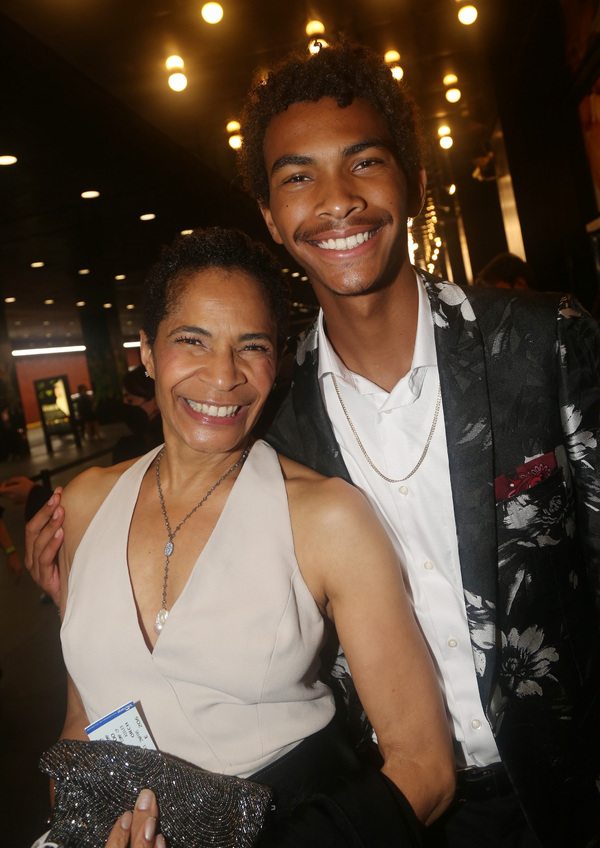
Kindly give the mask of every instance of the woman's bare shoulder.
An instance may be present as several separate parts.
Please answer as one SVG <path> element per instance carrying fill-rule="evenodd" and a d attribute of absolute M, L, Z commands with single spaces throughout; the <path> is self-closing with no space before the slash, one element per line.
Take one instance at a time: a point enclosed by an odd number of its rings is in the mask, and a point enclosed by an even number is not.
<path fill-rule="evenodd" d="M 94 516 L 120 477 L 136 460 L 129 460 L 117 465 L 106 467 L 92 467 L 84 471 L 72 480 L 65 488 L 61 497 L 61 504 L 65 510 L 65 520 L 64 524 L 67 544 L 70 540 L 77 545 Z"/>
<path fill-rule="evenodd" d="M 320 517 L 325 523 L 344 514 L 344 518 L 372 516 L 371 508 L 363 494 L 355 487 L 338 477 L 327 477 L 295 461 L 279 455 L 279 459 L 283 473 L 291 509 L 308 510 L 313 521 Z"/>

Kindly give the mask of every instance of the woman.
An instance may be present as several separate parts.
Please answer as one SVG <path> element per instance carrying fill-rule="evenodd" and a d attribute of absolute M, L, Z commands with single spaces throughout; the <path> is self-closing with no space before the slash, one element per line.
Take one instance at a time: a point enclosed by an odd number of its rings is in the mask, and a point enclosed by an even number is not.
<path fill-rule="evenodd" d="M 252 443 L 251 435 L 273 383 L 285 341 L 286 298 L 281 276 L 265 250 L 239 233 L 214 229 L 180 238 L 150 273 L 141 350 L 143 364 L 154 381 L 166 445 L 135 462 L 83 472 L 64 492 L 65 540 L 61 554 L 61 602 L 63 652 L 71 680 L 63 738 L 85 739 L 84 727 L 127 701 L 140 701 L 159 749 L 209 769 L 274 784 L 284 811 L 322 787 L 322 776 L 338 756 L 310 754 L 307 780 L 302 752 L 315 739 L 328 745 L 335 708 L 331 692 L 318 678 L 318 655 L 327 637 L 326 621 L 334 622 L 363 704 L 374 727 L 384 763 L 379 776 L 351 779 L 336 799 L 338 813 L 325 815 L 305 804 L 302 821 L 291 819 L 267 827 L 264 838 L 284 845 L 289 832 L 317 831 L 324 846 L 326 827 L 347 845 L 346 829 L 359 833 L 361 823 L 349 822 L 364 799 L 382 807 L 373 813 L 413 832 L 412 811 L 423 825 L 432 822 L 449 803 L 453 790 L 453 766 L 446 721 L 432 665 L 412 616 L 391 544 L 360 492 L 338 479 L 328 479 L 276 453 L 263 441 Z M 306 784 L 301 793 L 282 791 L 290 773 Z M 339 771 L 353 771 L 341 753 Z M 285 762 L 286 775 L 278 774 L 278 762 Z"/>

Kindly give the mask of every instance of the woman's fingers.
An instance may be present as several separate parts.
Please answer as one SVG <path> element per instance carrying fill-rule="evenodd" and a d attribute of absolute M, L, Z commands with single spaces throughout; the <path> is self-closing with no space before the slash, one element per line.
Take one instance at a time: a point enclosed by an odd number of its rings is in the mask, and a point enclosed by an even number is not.
<path fill-rule="evenodd" d="M 164 838 L 156 833 L 158 809 L 154 795 L 150 790 L 145 789 L 139 794 L 133 813 L 129 811 L 123 814 L 115 824 L 105 848 L 167 848 Z"/>
<path fill-rule="evenodd" d="M 64 519 L 64 510 L 60 505 L 60 496 L 62 489 L 59 487 L 48 501 L 27 524 L 25 532 L 26 542 L 25 564 L 35 582 L 53 598 L 54 602 L 58 604 L 60 596 L 60 580 L 57 555 L 63 540 L 63 533 L 62 526 Z"/>

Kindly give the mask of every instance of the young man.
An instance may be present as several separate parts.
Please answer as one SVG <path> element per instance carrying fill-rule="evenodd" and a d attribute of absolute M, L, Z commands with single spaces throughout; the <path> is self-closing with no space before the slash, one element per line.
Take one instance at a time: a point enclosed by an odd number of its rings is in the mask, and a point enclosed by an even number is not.
<path fill-rule="evenodd" d="M 366 493 L 396 545 L 417 616 L 437 666 L 455 742 L 460 801 L 424 837 L 430 846 L 600 846 L 600 671 L 596 600 L 600 599 L 600 487 L 596 473 L 600 432 L 599 327 L 569 298 L 468 289 L 443 282 L 411 267 L 407 247 L 407 218 L 418 214 L 426 185 L 414 106 L 383 62 L 364 48 L 341 45 L 287 61 L 251 92 L 246 111 L 242 166 L 247 186 L 258 200 L 271 235 L 305 268 L 323 309 L 299 348 L 292 390 L 271 431 L 270 441 L 282 452 L 327 474 L 348 478 Z M 37 541 L 34 573 L 46 568 L 45 588 L 52 584 L 51 560 L 61 533 L 40 557 L 39 552 L 61 522 L 60 511 Z M 47 515 L 28 530 L 33 541 Z M 348 686 L 348 707 L 357 707 Z M 348 684 L 341 659 L 337 671 Z"/>

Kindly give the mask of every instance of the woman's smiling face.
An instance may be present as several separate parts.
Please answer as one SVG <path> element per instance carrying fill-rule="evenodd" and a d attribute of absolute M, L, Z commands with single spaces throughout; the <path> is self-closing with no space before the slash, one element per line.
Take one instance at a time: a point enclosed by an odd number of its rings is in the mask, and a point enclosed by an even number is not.
<path fill-rule="evenodd" d="M 192 274 L 180 288 L 174 303 L 160 325 L 154 346 L 150 346 L 142 332 L 141 359 L 156 385 L 156 397 L 162 416 L 166 442 L 179 440 L 193 450 L 214 453 L 231 451 L 245 445 L 273 385 L 278 363 L 276 324 L 258 283 L 244 271 L 209 268 Z"/>

